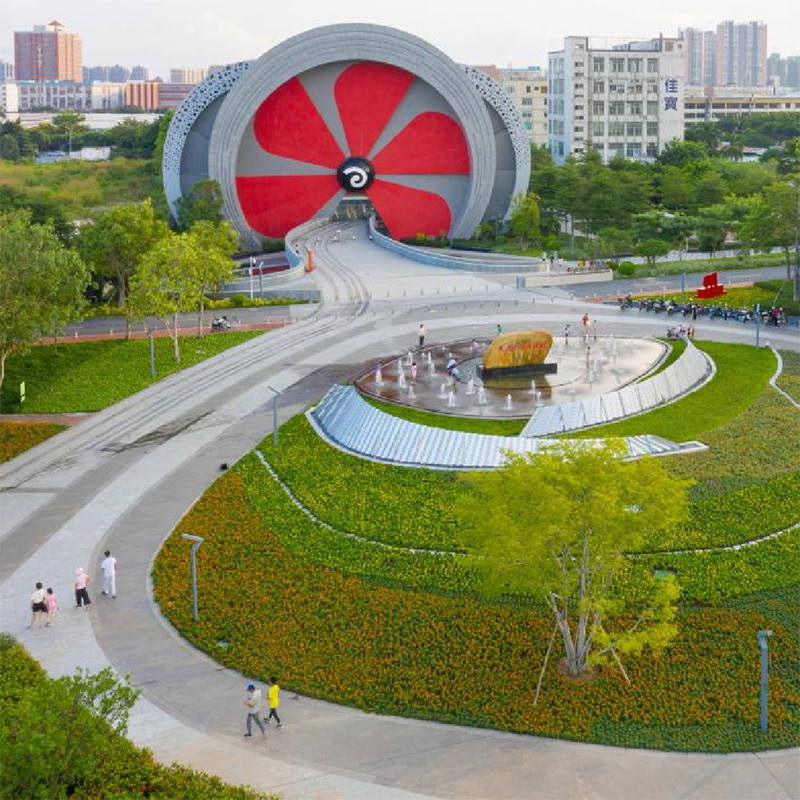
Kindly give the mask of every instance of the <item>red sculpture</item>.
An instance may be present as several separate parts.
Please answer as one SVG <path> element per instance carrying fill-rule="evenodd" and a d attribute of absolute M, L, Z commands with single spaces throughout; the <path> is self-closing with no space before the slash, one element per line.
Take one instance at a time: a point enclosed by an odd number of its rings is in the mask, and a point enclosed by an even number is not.
<path fill-rule="evenodd" d="M 697 290 L 696 297 L 699 299 L 708 299 L 724 295 L 726 291 L 725 287 L 717 282 L 717 271 L 708 274 L 703 277 L 703 286 Z"/>

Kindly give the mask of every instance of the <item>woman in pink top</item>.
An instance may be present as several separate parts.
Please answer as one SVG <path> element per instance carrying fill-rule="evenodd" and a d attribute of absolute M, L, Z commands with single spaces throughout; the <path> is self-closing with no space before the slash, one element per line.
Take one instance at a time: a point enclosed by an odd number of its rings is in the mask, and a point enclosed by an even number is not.
<path fill-rule="evenodd" d="M 79 607 L 83 604 L 84 610 L 88 612 L 88 606 L 91 602 L 87 588 L 89 581 L 89 577 L 82 567 L 76 568 L 76 575 L 74 585 L 75 590 L 76 606 Z"/>
<path fill-rule="evenodd" d="M 47 622 L 44 625 L 48 627 L 52 625 L 59 607 L 57 599 L 52 588 L 48 588 L 46 595 L 45 602 L 47 606 L 48 616 Z"/>

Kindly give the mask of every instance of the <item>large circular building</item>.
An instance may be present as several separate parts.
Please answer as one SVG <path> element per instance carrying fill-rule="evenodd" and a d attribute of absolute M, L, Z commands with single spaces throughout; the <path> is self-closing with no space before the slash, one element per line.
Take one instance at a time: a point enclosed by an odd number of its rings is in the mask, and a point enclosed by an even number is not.
<path fill-rule="evenodd" d="M 419 38 L 388 27 L 363 24 L 344 24 L 317 28 L 287 40 L 254 61 L 230 65 L 213 74 L 190 93 L 173 118 L 164 147 L 163 173 L 166 195 L 174 214 L 177 200 L 199 180 L 216 179 L 224 197 L 224 213 L 246 242 L 254 236 L 278 238 L 310 219 L 331 216 L 344 199 L 369 203 L 395 239 L 423 234 L 468 237 L 482 221 L 507 215 L 512 196 L 527 189 L 530 166 L 529 142 L 518 113 L 499 85 L 481 71 L 461 66 Z"/>

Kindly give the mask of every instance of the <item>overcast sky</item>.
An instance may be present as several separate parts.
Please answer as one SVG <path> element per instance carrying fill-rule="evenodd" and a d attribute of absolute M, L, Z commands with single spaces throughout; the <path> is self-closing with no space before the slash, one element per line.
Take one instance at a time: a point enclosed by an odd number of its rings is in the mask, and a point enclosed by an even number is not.
<path fill-rule="evenodd" d="M 504 0 L 369 0 L 250 0 L 60 0 L 3 0 L 0 15 L 0 59 L 13 61 L 13 32 L 57 19 L 83 39 L 84 65 L 141 64 L 167 79 L 170 67 L 210 65 L 254 58 L 290 36 L 316 26 L 340 22 L 373 22 L 397 27 L 420 36 L 459 62 L 505 66 L 546 65 L 546 51 L 559 49 L 565 35 L 651 37 L 660 34 L 674 37 L 682 26 L 713 28 L 719 20 L 732 19 L 741 22 L 756 18 L 768 24 L 768 51 L 800 55 L 800 17 L 795 0 L 761 0 L 757 3 L 736 0 L 561 0 L 555 2 Z"/>

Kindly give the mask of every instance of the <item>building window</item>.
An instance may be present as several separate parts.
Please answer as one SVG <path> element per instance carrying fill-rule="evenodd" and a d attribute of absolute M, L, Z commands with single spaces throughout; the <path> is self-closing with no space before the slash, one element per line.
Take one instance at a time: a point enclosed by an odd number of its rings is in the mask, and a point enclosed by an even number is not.
<path fill-rule="evenodd" d="M 642 107 L 642 101 L 632 101 L 628 103 L 629 111 L 630 116 L 641 116 L 643 112 Z"/>
<path fill-rule="evenodd" d="M 611 64 L 611 73 L 620 73 L 624 72 L 625 58 L 613 58 L 613 56 L 610 60 Z"/>
<path fill-rule="evenodd" d="M 609 111 L 610 115 L 615 116 L 620 116 L 624 115 L 625 111 L 625 103 L 622 101 L 609 101 Z"/>
<path fill-rule="evenodd" d="M 658 73 L 658 58 L 647 58 L 647 73 Z"/>
<path fill-rule="evenodd" d="M 658 136 L 658 122 L 648 121 L 646 128 L 647 132 L 647 136 Z"/>
<path fill-rule="evenodd" d="M 593 72 L 603 72 L 605 69 L 605 59 L 602 57 L 593 57 Z"/>
<path fill-rule="evenodd" d="M 628 58 L 628 71 L 634 73 L 638 73 L 642 71 L 642 58 Z"/>
<path fill-rule="evenodd" d="M 507 93 L 512 94 L 515 92 L 515 87 L 512 85 L 507 85 L 506 88 Z"/>
<path fill-rule="evenodd" d="M 596 115 L 603 115 L 605 110 L 605 102 L 601 100 L 599 101 L 596 100 L 592 102 L 592 113 Z"/>
<path fill-rule="evenodd" d="M 658 92 L 658 83 L 655 81 L 648 81 L 647 85 L 647 89 L 648 93 L 657 94 Z"/>
<path fill-rule="evenodd" d="M 648 158 L 654 158 L 658 156 L 658 144 L 650 142 L 652 143 L 647 143 L 646 148 L 646 154 Z"/>
<path fill-rule="evenodd" d="M 643 83 L 631 83 L 628 88 L 628 94 L 641 94 L 643 91 Z"/>
<path fill-rule="evenodd" d="M 596 121 L 592 123 L 592 137 L 600 137 L 604 136 L 604 121 Z"/>
<path fill-rule="evenodd" d="M 609 85 L 609 91 L 612 93 L 625 93 L 625 84 L 622 82 L 616 82 L 612 81 Z"/>
<path fill-rule="evenodd" d="M 624 145 L 621 143 L 609 143 L 609 149 L 612 157 L 619 157 L 623 156 L 624 152 Z"/>
<path fill-rule="evenodd" d="M 658 101 L 647 101 L 647 115 L 658 115 Z"/>
<path fill-rule="evenodd" d="M 642 156 L 642 151 L 641 144 L 637 143 L 628 143 L 626 146 L 626 156 L 629 158 L 638 158 Z"/>
<path fill-rule="evenodd" d="M 605 85 L 603 80 L 595 80 L 593 83 L 593 93 L 604 93 Z"/>
<path fill-rule="evenodd" d="M 525 106 L 532 106 L 533 104 L 533 99 L 528 97 L 524 97 L 523 99 L 522 97 L 522 105 Z"/>
<path fill-rule="evenodd" d="M 531 87 L 530 85 L 526 85 L 526 93 L 530 94 L 531 92 Z"/>
<path fill-rule="evenodd" d="M 640 137 L 642 135 L 642 131 L 643 127 L 641 122 L 627 122 L 627 135 L 631 137 L 636 136 Z"/>
<path fill-rule="evenodd" d="M 609 136 L 623 136 L 625 128 L 623 122 L 609 121 Z"/>
<path fill-rule="evenodd" d="M 528 122 L 524 123 L 525 130 L 532 130 L 532 123 Z"/>

